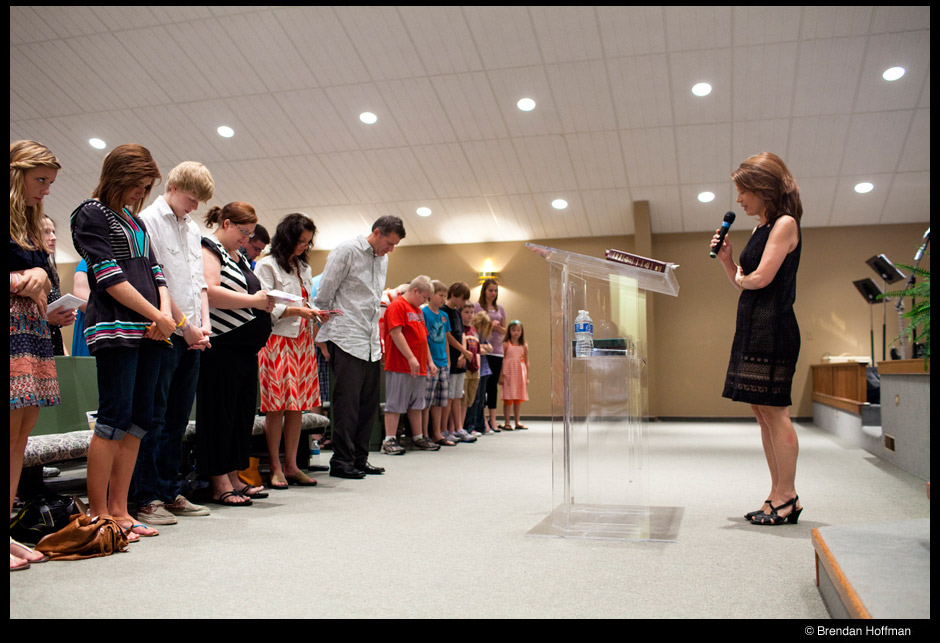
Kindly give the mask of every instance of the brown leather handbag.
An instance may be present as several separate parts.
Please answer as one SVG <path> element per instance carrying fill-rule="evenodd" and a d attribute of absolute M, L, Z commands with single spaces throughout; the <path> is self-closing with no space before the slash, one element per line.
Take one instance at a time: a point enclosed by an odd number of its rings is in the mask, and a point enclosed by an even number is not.
<path fill-rule="evenodd" d="M 52 560 L 74 560 L 109 555 L 116 552 L 125 551 L 129 543 L 126 533 L 115 520 L 105 516 L 91 518 L 83 513 L 71 515 L 69 524 L 60 530 L 44 537 L 37 543 L 35 550 L 47 555 Z"/>

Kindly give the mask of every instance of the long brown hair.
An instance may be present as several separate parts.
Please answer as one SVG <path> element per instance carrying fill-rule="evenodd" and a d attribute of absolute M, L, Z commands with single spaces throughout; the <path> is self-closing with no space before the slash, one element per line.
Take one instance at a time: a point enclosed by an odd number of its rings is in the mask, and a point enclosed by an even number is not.
<path fill-rule="evenodd" d="M 771 222 L 783 214 L 789 214 L 799 222 L 803 211 L 798 186 L 783 160 L 773 153 L 765 152 L 748 158 L 730 175 L 739 190 L 753 192 L 761 198 L 765 205 L 767 221 Z"/>
<path fill-rule="evenodd" d="M 27 171 L 39 167 L 44 167 L 57 170 L 61 169 L 61 164 L 49 149 L 43 144 L 30 140 L 22 140 L 10 144 L 10 237 L 21 247 L 28 250 L 41 249 L 48 252 L 44 239 L 45 216 L 41 202 L 35 205 L 27 205 L 25 175 Z"/>
<path fill-rule="evenodd" d="M 149 150 L 141 145 L 132 143 L 117 146 L 108 154 L 103 163 L 99 183 L 91 195 L 116 212 L 121 213 L 125 204 L 121 202 L 124 192 L 144 179 L 153 178 L 154 182 L 145 192 L 144 196 L 134 204 L 132 214 L 136 216 L 143 208 L 148 199 L 152 188 L 163 178 Z"/>
<path fill-rule="evenodd" d="M 498 306 L 497 302 L 498 296 L 498 281 L 494 278 L 487 278 L 482 285 L 479 297 L 479 303 L 484 310 L 488 310 L 488 304 L 486 300 L 486 291 L 489 286 L 493 284 L 497 285 L 497 293 L 492 304 L 498 311 Z"/>

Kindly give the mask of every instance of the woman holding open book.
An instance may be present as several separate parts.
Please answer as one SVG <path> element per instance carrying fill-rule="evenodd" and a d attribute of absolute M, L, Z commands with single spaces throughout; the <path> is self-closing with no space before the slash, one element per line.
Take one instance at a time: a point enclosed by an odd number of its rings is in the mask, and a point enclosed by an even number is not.
<path fill-rule="evenodd" d="M 258 260 L 255 271 L 264 289 L 292 296 L 293 301 L 278 300 L 271 314 L 273 325 L 272 334 L 258 356 L 261 394 L 261 409 L 265 414 L 265 431 L 271 466 L 271 488 L 286 489 L 289 483 L 304 486 L 314 486 L 317 482 L 298 468 L 297 459 L 301 429 L 302 413 L 320 406 L 319 380 L 314 342 L 321 314 L 312 306 L 313 276 L 306 256 L 313 243 L 317 228 L 310 218 L 300 212 L 285 216 L 279 223 L 271 243 L 270 253 Z M 282 435 L 284 443 L 284 464 L 282 468 L 279 454 Z"/>

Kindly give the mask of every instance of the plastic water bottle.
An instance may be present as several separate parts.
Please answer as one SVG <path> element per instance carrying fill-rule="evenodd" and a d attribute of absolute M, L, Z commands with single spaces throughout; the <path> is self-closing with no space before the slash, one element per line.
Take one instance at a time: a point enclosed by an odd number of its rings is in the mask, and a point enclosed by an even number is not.
<path fill-rule="evenodd" d="M 593 322 L 587 310 L 579 310 L 579 313 L 574 322 L 575 340 L 575 357 L 590 357 L 593 353 Z"/>
<path fill-rule="evenodd" d="M 310 443 L 310 450 L 309 454 L 308 467 L 319 466 L 320 462 L 320 446 L 318 440 L 314 439 L 311 436 Z"/>

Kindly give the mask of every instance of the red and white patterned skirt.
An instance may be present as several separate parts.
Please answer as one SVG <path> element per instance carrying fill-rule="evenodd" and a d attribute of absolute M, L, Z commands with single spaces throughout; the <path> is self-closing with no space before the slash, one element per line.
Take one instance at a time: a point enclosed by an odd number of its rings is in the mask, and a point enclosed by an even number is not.
<path fill-rule="evenodd" d="M 313 337 L 307 330 L 304 323 L 297 339 L 271 334 L 266 345 L 258 354 L 262 412 L 275 411 L 305 411 L 320 406 L 319 382 L 315 348 Z"/>

